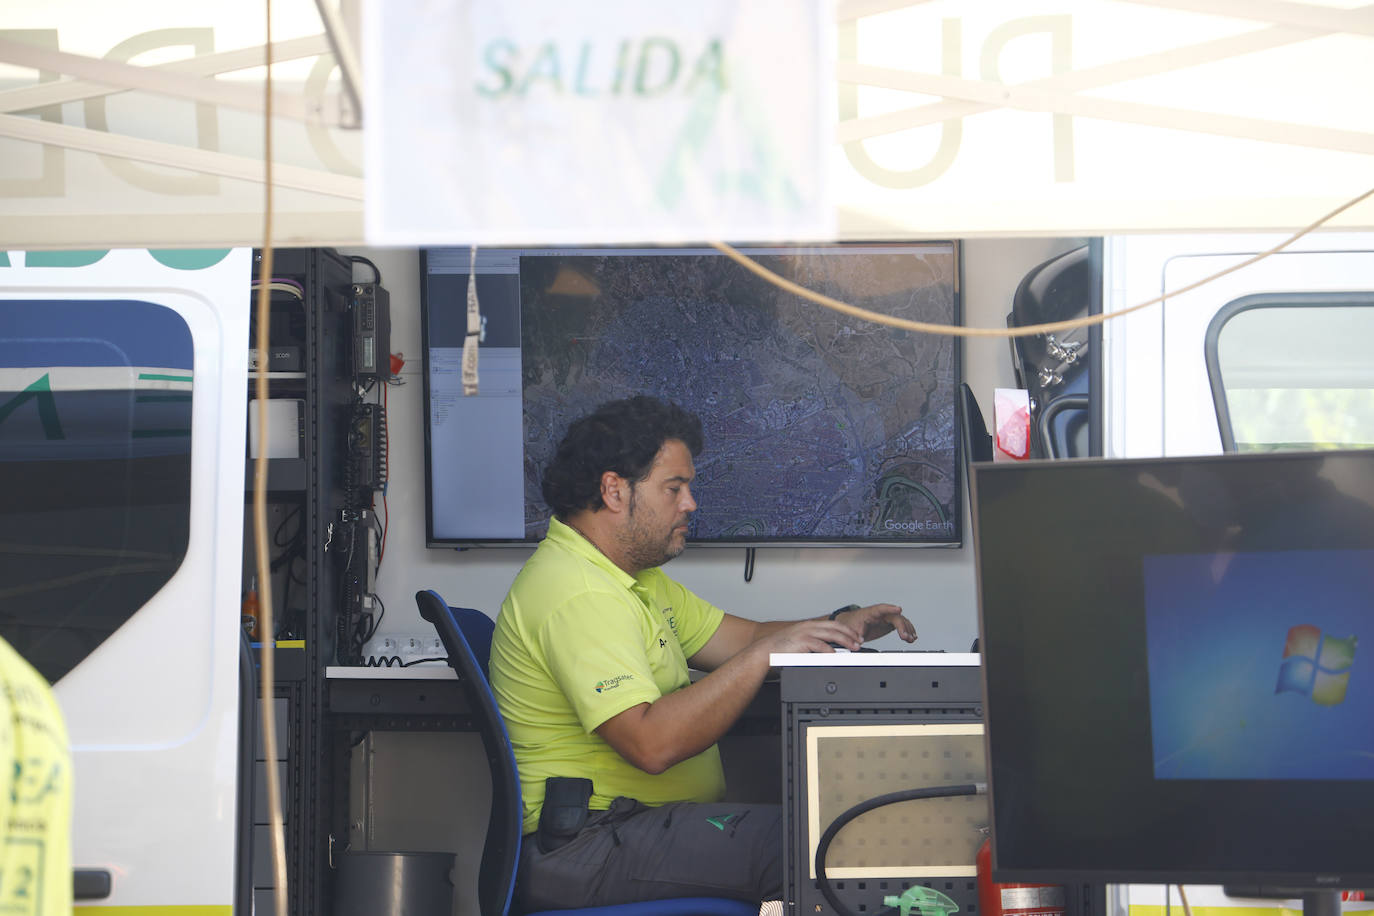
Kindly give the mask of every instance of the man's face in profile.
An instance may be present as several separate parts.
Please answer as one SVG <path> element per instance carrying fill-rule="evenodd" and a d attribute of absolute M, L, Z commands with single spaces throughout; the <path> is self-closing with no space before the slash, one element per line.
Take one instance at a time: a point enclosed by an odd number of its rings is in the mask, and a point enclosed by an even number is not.
<path fill-rule="evenodd" d="M 698 508 L 689 488 L 695 474 L 691 453 L 685 444 L 678 440 L 668 440 L 661 448 L 645 478 L 632 484 L 626 525 L 620 533 L 623 548 L 636 569 L 646 569 L 662 565 L 682 553 L 685 548 L 690 514 Z"/>

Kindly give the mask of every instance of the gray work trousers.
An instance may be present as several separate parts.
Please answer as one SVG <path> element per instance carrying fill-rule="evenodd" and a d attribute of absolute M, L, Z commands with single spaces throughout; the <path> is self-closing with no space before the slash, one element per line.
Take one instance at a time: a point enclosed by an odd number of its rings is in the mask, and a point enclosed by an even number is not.
<path fill-rule="evenodd" d="M 607 811 L 593 811 L 577 836 L 565 845 L 546 853 L 539 851 L 534 833 L 524 838 L 516 887 L 517 901 L 523 911 L 600 906 L 677 897 L 725 897 L 757 902 L 781 897 L 783 844 L 780 805 L 723 803 L 676 803 L 654 808 L 620 796 Z"/>

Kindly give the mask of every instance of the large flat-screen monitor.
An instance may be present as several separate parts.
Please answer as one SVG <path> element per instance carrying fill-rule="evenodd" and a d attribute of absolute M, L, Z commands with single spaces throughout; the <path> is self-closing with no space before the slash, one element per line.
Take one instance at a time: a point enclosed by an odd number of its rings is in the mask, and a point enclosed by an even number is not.
<path fill-rule="evenodd" d="M 995 877 L 1001 880 L 1224 884 L 1312 889 L 1374 886 L 1374 544 L 1374 451 L 1247 454 L 1143 460 L 1079 460 L 974 465 L 974 516 Z"/>
<path fill-rule="evenodd" d="M 706 439 L 693 488 L 699 507 L 688 538 L 702 543 L 958 545 L 961 539 L 956 408 L 960 350 L 952 337 L 897 329 L 841 314 L 784 291 L 713 249 L 478 249 L 475 284 L 482 324 L 477 395 L 463 395 L 460 358 L 466 330 L 470 250 L 430 248 L 421 252 L 425 385 L 427 542 L 431 547 L 533 542 L 544 536 L 549 512 L 540 495 L 541 473 L 570 422 L 605 401 L 643 393 L 670 399 L 701 416 Z M 960 321 L 958 246 L 950 242 L 744 249 L 758 263 L 808 289 L 888 315 L 943 324 Z"/>

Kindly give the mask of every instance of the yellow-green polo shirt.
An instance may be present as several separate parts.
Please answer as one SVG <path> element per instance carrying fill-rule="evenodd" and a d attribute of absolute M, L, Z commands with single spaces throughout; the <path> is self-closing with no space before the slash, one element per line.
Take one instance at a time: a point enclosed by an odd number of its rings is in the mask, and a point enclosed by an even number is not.
<path fill-rule="evenodd" d="M 724 611 L 700 599 L 655 567 L 633 577 L 618 568 L 584 537 L 556 519 L 551 519 L 549 532 L 517 576 L 497 617 L 490 661 L 491 683 L 512 742 L 522 786 L 525 833 L 535 831 L 544 797 L 544 781 L 548 776 L 590 777 L 594 790 L 589 807 L 605 810 L 616 796 L 627 796 L 653 806 L 678 801 L 718 801 L 724 796 L 725 782 L 716 745 L 656 776 L 632 766 L 593 731 L 605 721 L 637 704 L 651 702 L 690 683 L 687 659 L 701 649 L 720 625 Z"/>

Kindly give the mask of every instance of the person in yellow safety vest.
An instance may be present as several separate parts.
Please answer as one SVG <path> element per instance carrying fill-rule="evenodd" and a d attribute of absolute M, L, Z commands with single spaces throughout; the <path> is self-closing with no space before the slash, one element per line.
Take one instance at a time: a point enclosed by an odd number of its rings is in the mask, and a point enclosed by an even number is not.
<path fill-rule="evenodd" d="M 8 791 L 0 791 L 0 912 L 6 916 L 52 916 L 72 913 L 73 877 L 70 848 L 72 767 L 67 735 L 61 711 L 47 681 L 5 641 L 0 638 L 0 675 L 9 715 L 0 715 L 0 766 L 9 766 Z"/>

